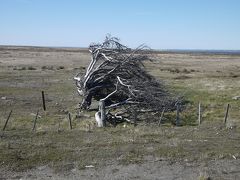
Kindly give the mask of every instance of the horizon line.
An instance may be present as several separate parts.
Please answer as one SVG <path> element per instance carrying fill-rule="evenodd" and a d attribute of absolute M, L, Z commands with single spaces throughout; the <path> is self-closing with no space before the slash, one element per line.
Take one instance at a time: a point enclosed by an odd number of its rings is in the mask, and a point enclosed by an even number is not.
<path fill-rule="evenodd" d="M 225 51 L 236 52 L 240 51 L 240 49 L 215 49 L 211 48 L 213 49 L 195 48 L 159 48 L 161 49 L 155 48 L 150 48 L 150 50 L 157 51 Z M 10 44 L 12 45 L 6 44 L 0 44 L 0 47 L 27 47 L 31 48 L 29 47 L 38 48 L 68 48 L 72 49 L 70 48 L 88 49 L 88 47 L 74 46 L 56 46 L 34 45 L 14 45 Z M 133 47 L 132 49 L 134 49 Z"/>

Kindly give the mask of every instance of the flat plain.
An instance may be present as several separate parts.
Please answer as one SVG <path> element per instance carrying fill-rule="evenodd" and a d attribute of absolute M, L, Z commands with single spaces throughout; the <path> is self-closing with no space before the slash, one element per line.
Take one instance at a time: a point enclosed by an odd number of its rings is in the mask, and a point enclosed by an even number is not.
<path fill-rule="evenodd" d="M 240 179 L 240 155 L 239 151 L 240 147 L 240 54 L 209 53 L 197 52 L 191 53 L 159 51 L 154 53 L 155 61 L 145 63 L 146 69 L 159 80 L 163 81 L 169 90 L 184 97 L 188 103 L 186 109 L 180 114 L 181 122 L 181 127 L 174 126 L 175 114 L 167 114 L 162 125 L 158 127 L 155 123 L 139 123 L 137 127 L 127 124 L 121 124 L 116 127 L 96 128 L 93 112 L 81 112 L 80 117 L 77 116 L 77 108 L 81 98 L 78 96 L 73 78 L 78 73 L 84 71 L 90 60 L 90 55 L 86 49 L 74 48 L 54 48 L 32 47 L 0 46 L 0 125 L 1 129 L 0 150 L 0 179 L 114 179 Z M 202 124 L 198 125 L 198 102 L 202 104 Z M 43 111 L 42 106 L 41 91 L 45 91 L 47 111 Z M 226 125 L 223 123 L 227 104 L 230 104 L 229 114 Z M 1 131 L 11 109 L 13 111 L 5 131 Z M 69 130 L 68 113 L 72 113 L 73 130 Z M 34 121 L 37 111 L 39 112 L 35 131 L 32 131 Z"/>

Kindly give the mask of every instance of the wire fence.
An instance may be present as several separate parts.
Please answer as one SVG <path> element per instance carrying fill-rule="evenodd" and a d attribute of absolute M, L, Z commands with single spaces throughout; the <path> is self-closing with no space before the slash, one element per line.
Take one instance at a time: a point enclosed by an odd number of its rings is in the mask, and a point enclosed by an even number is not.
<path fill-rule="evenodd" d="M 175 112 L 166 112 L 164 107 L 162 112 L 152 115 L 156 118 L 149 117 L 145 117 L 149 119 L 154 119 L 153 122 L 158 124 L 159 127 L 165 124 L 171 124 L 177 126 L 184 126 L 189 125 L 195 126 L 200 125 L 204 122 L 212 119 L 217 120 L 221 123 L 227 125 L 229 121 L 235 121 L 235 123 L 240 123 L 238 122 L 240 114 L 240 107 L 235 104 L 233 105 L 229 104 L 219 105 L 220 104 L 214 105 L 210 105 L 199 102 L 185 105 L 182 108 L 181 105 L 177 105 Z M 42 104 L 41 111 L 38 109 L 33 113 L 34 117 L 31 121 L 32 124 L 31 129 L 34 133 L 37 129 L 37 124 L 39 123 L 39 119 L 44 118 L 46 119 L 47 115 L 47 104 L 45 98 L 45 93 L 43 90 L 41 93 Z M 69 128 L 70 130 L 74 129 L 73 121 L 77 118 L 82 117 L 78 115 L 74 118 L 69 111 L 67 111 L 65 117 L 62 115 L 54 118 L 59 120 L 54 122 L 60 130 L 60 123 L 61 123 L 60 119 L 67 119 L 69 124 Z M 12 118 L 14 109 L 10 109 L 6 119 L 4 121 L 2 129 L 2 136 L 4 135 L 4 131 L 6 131 L 8 125 Z M 105 114 L 104 116 L 101 116 L 103 122 L 101 127 L 107 127 L 107 122 Z M 139 123 L 137 114 L 132 123 L 135 127 Z M 104 113 L 105 113 L 104 107 L 99 109 Z"/>

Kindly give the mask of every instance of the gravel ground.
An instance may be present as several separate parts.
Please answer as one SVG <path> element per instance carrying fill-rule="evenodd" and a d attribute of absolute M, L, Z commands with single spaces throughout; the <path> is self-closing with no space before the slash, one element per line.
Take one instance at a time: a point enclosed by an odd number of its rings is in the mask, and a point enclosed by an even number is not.
<path fill-rule="evenodd" d="M 103 179 L 108 180 L 119 179 L 138 179 L 151 180 L 155 179 L 170 180 L 175 179 L 179 180 L 194 179 L 192 180 L 199 179 L 240 179 L 240 160 L 236 159 L 231 160 L 222 160 L 210 161 L 206 163 L 180 162 L 171 162 L 163 160 L 150 160 L 144 163 L 140 164 L 120 165 L 114 164 L 106 166 L 102 168 L 97 168 L 90 166 L 84 169 L 80 170 L 72 166 L 67 170 L 58 173 L 53 170 L 47 166 L 42 166 L 35 169 L 30 170 L 26 172 L 22 172 L 6 171 L 2 169 L 0 173 L 1 180 L 10 179 L 76 179 L 86 180 L 95 179 Z"/>

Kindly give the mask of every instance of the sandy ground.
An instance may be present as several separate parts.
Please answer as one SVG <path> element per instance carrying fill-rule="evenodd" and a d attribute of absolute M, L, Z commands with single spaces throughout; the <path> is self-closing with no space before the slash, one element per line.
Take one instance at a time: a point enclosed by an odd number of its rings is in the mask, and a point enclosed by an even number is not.
<path fill-rule="evenodd" d="M 206 163 L 199 164 L 186 162 L 171 162 L 157 159 L 140 164 L 123 165 L 119 165 L 115 164 L 99 168 L 92 167 L 90 166 L 83 170 L 80 170 L 71 165 L 67 171 L 63 172 L 55 172 L 47 166 L 42 166 L 32 170 L 26 172 L 22 172 L 4 171 L 2 168 L 0 174 L 2 179 L 67 179 L 80 179 L 82 180 L 95 179 L 115 180 L 128 179 L 159 180 L 170 180 L 174 179 L 179 180 L 183 180 L 190 179 L 188 180 L 205 179 L 209 178 L 214 179 L 233 179 L 235 180 L 240 179 L 240 160 L 222 160 L 210 161 Z"/>

